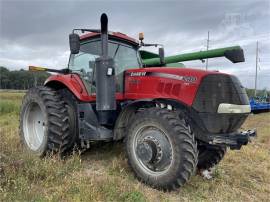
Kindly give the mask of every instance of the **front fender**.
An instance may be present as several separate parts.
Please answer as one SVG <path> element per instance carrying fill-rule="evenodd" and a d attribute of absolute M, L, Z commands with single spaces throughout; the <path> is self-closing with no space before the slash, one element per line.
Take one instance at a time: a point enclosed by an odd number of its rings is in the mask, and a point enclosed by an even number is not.
<path fill-rule="evenodd" d="M 114 131 L 114 135 L 113 139 L 115 140 L 119 140 L 125 137 L 126 133 L 126 129 L 128 126 L 129 121 L 135 113 L 138 108 L 145 105 L 151 105 L 155 106 L 154 102 L 153 104 L 153 99 L 140 99 L 142 100 L 138 100 L 132 101 L 123 106 L 115 124 Z"/>

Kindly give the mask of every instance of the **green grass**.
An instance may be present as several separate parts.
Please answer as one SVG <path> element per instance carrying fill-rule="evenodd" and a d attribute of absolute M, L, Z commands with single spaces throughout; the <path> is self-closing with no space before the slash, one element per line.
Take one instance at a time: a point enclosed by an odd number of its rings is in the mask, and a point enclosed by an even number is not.
<path fill-rule="evenodd" d="M 5 91 L 7 90 L 3 91 L 3 90 L 1 91 L 0 89 L 0 100 L 6 100 L 4 99 L 16 101 L 21 101 L 22 97 L 25 95 L 24 91 L 15 90 L 11 91 Z"/>
<path fill-rule="evenodd" d="M 222 162 L 215 169 L 214 178 L 210 180 L 203 179 L 200 175 L 193 176 L 189 182 L 182 188 L 176 191 L 167 193 L 153 189 L 141 183 L 135 178 L 128 165 L 125 156 L 122 143 L 108 143 L 100 146 L 96 145 L 86 152 L 82 154 L 76 154 L 69 156 L 65 159 L 61 159 L 56 156 L 40 159 L 31 155 L 21 146 L 18 131 L 18 116 L 21 99 L 24 93 L 16 93 L 0 92 L 0 105 L 7 107 L 0 115 L 0 201 L 139 201 L 246 201 L 269 201 L 270 193 L 270 113 L 259 114 L 250 116 L 242 128 L 258 128 L 258 138 L 252 143 L 244 147 L 239 151 L 229 151 Z"/>
<path fill-rule="evenodd" d="M 1 115 L 13 112 L 18 113 L 19 111 L 19 106 L 20 108 L 19 104 L 12 101 L 6 100 L 0 100 L 0 113 Z"/>
<path fill-rule="evenodd" d="M 22 97 L 24 96 L 24 93 L 19 93 L 15 91 L 16 92 L 6 92 L 8 91 L 1 92 L 0 90 L 0 115 L 4 115 L 5 114 L 15 112 L 13 113 L 19 114 L 20 106 Z"/>

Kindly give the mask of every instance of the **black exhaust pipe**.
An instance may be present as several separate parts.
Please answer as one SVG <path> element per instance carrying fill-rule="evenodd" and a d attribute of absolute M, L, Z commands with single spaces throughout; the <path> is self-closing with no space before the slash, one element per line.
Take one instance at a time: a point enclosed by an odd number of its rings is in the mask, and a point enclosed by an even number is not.
<path fill-rule="evenodd" d="M 114 120 L 114 116 L 116 109 L 115 88 L 115 72 L 114 63 L 114 59 L 108 56 L 108 20 L 107 16 L 104 12 L 101 16 L 101 49 L 102 53 L 100 57 L 95 60 L 96 66 L 96 108 L 98 115 L 99 123 L 102 125 L 109 125 L 113 124 Z"/>

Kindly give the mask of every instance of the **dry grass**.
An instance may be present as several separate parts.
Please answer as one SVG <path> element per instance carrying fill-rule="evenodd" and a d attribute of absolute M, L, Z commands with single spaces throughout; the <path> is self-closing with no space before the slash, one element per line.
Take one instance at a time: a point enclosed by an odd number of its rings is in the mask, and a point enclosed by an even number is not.
<path fill-rule="evenodd" d="M 85 153 L 81 155 L 75 154 L 64 160 L 54 157 L 42 159 L 37 158 L 30 155 L 21 147 L 18 135 L 18 110 L 22 93 L 14 93 L 2 92 L 0 95 L 1 103 L 11 102 L 14 110 L 10 110 L 0 115 L 0 201 L 270 201 L 270 113 L 251 115 L 243 126 L 245 128 L 258 128 L 258 138 L 251 144 L 242 148 L 240 151 L 229 151 L 224 160 L 215 168 L 214 177 L 212 180 L 205 180 L 200 175 L 193 176 L 189 183 L 179 190 L 174 192 L 166 193 L 151 188 L 137 181 L 128 166 L 124 155 L 122 143 L 107 144 L 100 146 L 95 146 Z"/>

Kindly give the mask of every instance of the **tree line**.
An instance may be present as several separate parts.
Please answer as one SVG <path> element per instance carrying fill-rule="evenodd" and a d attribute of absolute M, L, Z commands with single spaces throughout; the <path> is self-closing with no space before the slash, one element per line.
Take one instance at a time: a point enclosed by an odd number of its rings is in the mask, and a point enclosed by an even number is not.
<path fill-rule="evenodd" d="M 9 70 L 8 68 L 0 66 L 0 89 L 9 89 L 26 90 L 30 88 L 35 86 L 42 85 L 45 81 L 50 75 L 49 73 L 45 72 L 32 72 L 21 69 L 22 70 Z"/>
<path fill-rule="evenodd" d="M 256 93 L 256 97 L 269 97 L 270 95 L 270 91 L 269 91 L 265 88 L 262 90 L 257 90 Z M 247 89 L 246 87 L 246 90 L 248 97 L 254 97 L 255 93 L 255 89 Z"/>

